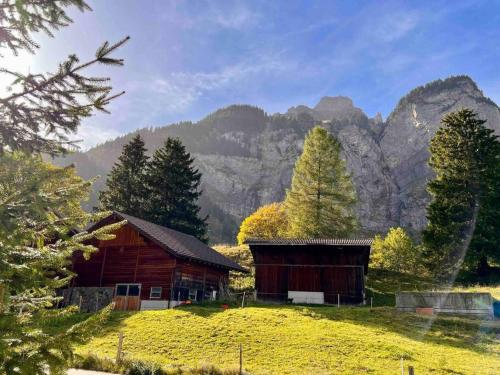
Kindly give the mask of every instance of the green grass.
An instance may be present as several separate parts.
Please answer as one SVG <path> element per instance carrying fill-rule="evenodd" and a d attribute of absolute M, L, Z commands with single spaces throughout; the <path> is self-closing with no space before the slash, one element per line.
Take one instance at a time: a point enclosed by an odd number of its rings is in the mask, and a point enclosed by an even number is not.
<path fill-rule="evenodd" d="M 255 306 L 245 308 L 232 308 L 224 311 L 218 306 L 192 306 L 181 309 L 132 313 L 114 313 L 101 334 L 88 343 L 76 349 L 81 354 L 91 353 L 104 357 L 115 357 L 118 332 L 124 331 L 124 350 L 128 358 L 157 362 L 165 366 L 183 366 L 192 368 L 212 364 L 221 369 L 234 369 L 238 364 L 238 347 L 241 342 L 244 352 L 244 368 L 252 374 L 326 374 L 335 373 L 356 374 L 361 373 L 396 374 L 399 370 L 401 356 L 405 358 L 405 363 L 413 365 L 417 374 L 496 374 L 500 366 L 500 325 L 498 321 L 484 321 L 476 319 L 441 316 L 435 319 L 408 313 L 398 313 L 392 308 L 376 308 L 372 311 L 368 308 L 341 307 Z"/>

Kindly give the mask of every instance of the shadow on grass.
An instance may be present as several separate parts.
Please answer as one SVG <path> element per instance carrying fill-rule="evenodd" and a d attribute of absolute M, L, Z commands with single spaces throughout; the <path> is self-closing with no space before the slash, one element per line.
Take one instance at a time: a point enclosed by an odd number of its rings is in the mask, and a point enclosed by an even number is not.
<path fill-rule="evenodd" d="M 93 316 L 95 313 L 76 313 L 53 320 L 49 323 L 43 325 L 44 331 L 50 335 L 55 335 L 61 332 L 65 332 L 73 326 L 79 323 L 82 323 Z M 103 336 L 110 332 L 120 331 L 118 330 L 123 324 L 124 320 L 134 314 L 134 312 L 122 312 L 114 311 L 109 314 L 108 318 L 104 320 L 98 332 L 93 335 L 95 337 Z M 92 338 L 89 339 L 81 343 L 82 344 L 91 340 Z"/>
<path fill-rule="evenodd" d="M 500 322 L 475 318 L 454 316 L 442 314 L 432 317 L 420 316 L 413 313 L 399 312 L 394 308 L 383 307 L 371 309 L 364 307 L 342 307 L 338 309 L 333 307 L 305 307 L 286 306 L 282 308 L 292 308 L 298 310 L 302 314 L 315 319 L 325 319 L 353 324 L 385 331 L 389 331 L 408 338 L 425 343 L 431 343 L 469 350 L 483 354 L 493 352 L 485 346 L 497 344 L 500 333 Z"/>

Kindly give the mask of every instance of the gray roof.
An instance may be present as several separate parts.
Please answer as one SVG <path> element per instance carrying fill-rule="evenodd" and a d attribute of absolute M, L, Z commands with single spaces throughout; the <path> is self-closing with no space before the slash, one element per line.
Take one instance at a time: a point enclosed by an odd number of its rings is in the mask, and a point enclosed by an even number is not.
<path fill-rule="evenodd" d="M 306 239 L 288 239 L 279 238 L 275 239 L 250 239 L 244 242 L 250 245 L 324 245 L 347 246 L 371 246 L 373 239 L 348 239 L 344 238 L 330 239 L 320 239 L 316 238 Z"/>
<path fill-rule="evenodd" d="M 235 262 L 219 253 L 195 237 L 163 226 L 158 225 L 136 217 L 116 211 L 112 214 L 122 220 L 127 220 L 128 223 L 146 237 L 153 241 L 168 252 L 175 256 L 188 259 L 202 262 L 242 272 L 249 272 Z"/>

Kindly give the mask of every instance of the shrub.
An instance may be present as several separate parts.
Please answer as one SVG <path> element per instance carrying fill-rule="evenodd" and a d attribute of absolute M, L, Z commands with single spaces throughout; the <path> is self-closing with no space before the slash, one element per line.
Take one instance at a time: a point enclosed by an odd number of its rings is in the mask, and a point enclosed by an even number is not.
<path fill-rule="evenodd" d="M 85 370 L 102 371 L 116 373 L 122 373 L 122 367 L 117 364 L 112 360 L 108 358 L 102 358 L 95 356 L 97 355 L 90 354 L 86 355 L 76 355 L 71 366 Z"/>
<path fill-rule="evenodd" d="M 125 375 L 167 375 L 167 372 L 162 369 L 158 364 L 145 362 L 141 361 L 133 361 L 126 364 L 127 369 L 125 371 Z"/>
<path fill-rule="evenodd" d="M 390 229 L 384 239 L 379 235 L 375 236 L 373 244 L 370 262 L 373 267 L 399 272 L 413 274 L 422 272 L 420 252 L 420 247 L 416 245 L 410 236 L 402 228 L 398 227 Z"/>

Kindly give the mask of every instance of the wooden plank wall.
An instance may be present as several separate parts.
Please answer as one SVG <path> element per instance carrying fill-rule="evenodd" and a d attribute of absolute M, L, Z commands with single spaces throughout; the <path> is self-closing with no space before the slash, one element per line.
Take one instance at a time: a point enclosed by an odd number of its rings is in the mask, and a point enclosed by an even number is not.
<path fill-rule="evenodd" d="M 272 299 L 285 300 L 289 290 L 298 291 L 324 292 L 325 302 L 330 303 L 336 303 L 339 293 L 342 303 L 361 302 L 364 290 L 364 267 L 367 262 L 370 247 L 351 247 L 344 249 L 340 249 L 330 246 L 255 246 L 251 246 L 256 268 L 255 280 L 258 297 L 262 299 Z"/>
<path fill-rule="evenodd" d="M 99 252 L 93 254 L 87 262 L 80 253 L 75 253 L 73 257 L 73 270 L 77 274 L 72 286 L 108 286 L 113 287 L 118 283 L 141 283 L 141 299 L 149 299 L 151 286 L 163 287 L 161 299 L 169 299 L 173 274 L 176 264 L 176 259 L 157 245 L 144 238 L 130 226 L 124 226 L 116 233 L 117 237 L 113 240 L 107 241 L 98 241 Z"/>
<path fill-rule="evenodd" d="M 99 241 L 93 245 L 98 247 L 99 251 L 92 254 L 89 260 L 85 260 L 81 253 L 74 253 L 73 258 L 73 270 L 77 275 L 73 282 L 74 287 L 92 287 L 96 286 L 113 287 L 118 283 L 141 283 L 141 299 L 149 299 L 151 287 L 162 287 L 162 294 L 161 299 L 170 299 L 172 287 L 177 273 L 184 274 L 196 279 L 205 284 L 207 290 L 219 290 L 219 281 L 223 280 L 227 282 L 229 271 L 200 263 L 177 259 L 168 253 L 162 248 L 142 236 L 134 229 L 128 225 L 117 230 L 115 239 L 107 241 Z"/>

